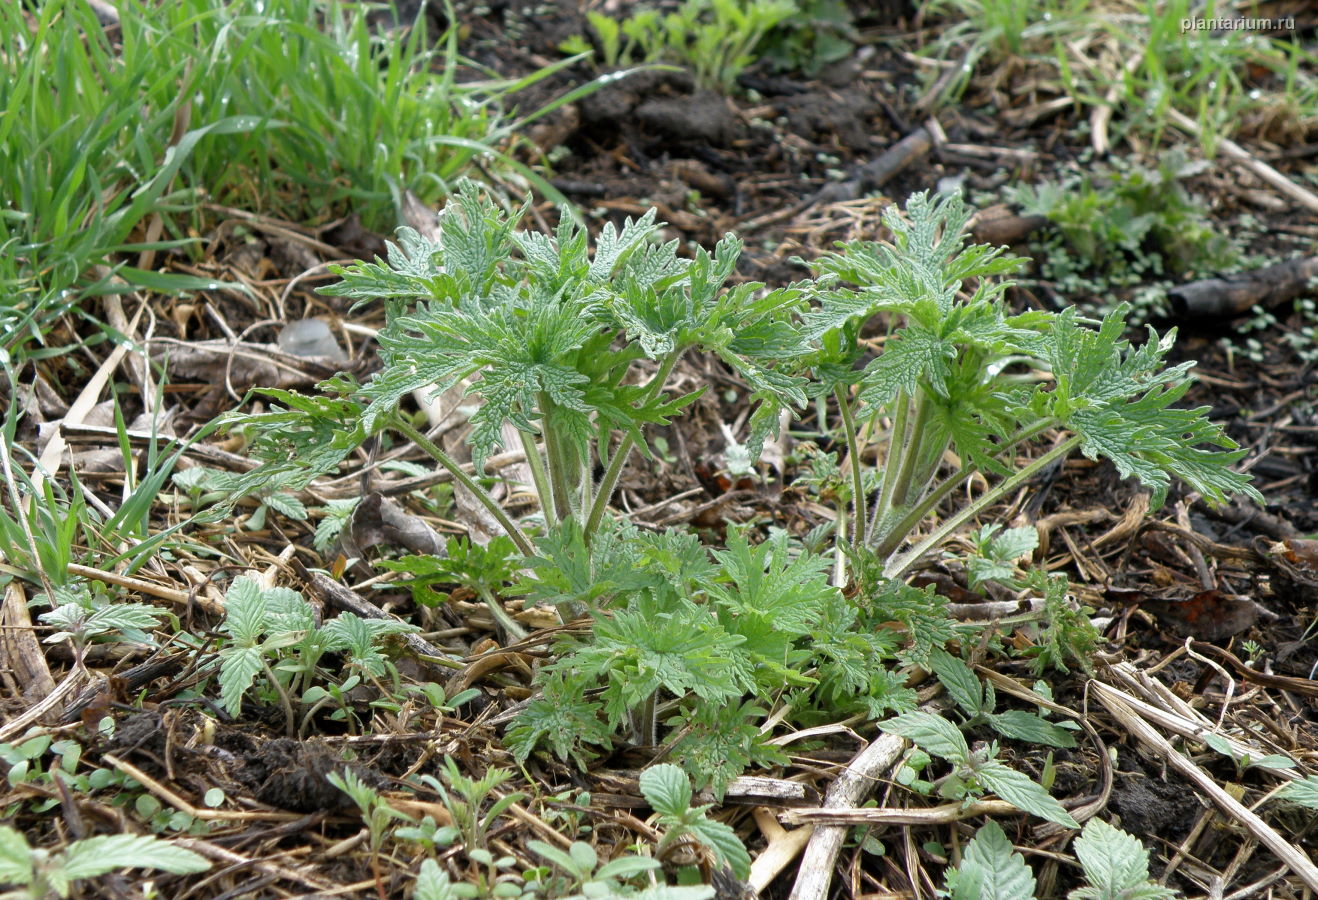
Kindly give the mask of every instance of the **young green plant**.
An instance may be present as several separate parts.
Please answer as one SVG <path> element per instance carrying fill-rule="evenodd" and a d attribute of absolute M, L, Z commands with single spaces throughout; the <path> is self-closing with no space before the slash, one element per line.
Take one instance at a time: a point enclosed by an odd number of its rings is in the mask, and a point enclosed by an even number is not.
<path fill-rule="evenodd" d="M 1148 341 L 1136 348 L 1124 337 L 1126 308 L 1118 308 L 1091 329 L 1073 308 L 1010 315 L 1002 297 L 1009 284 L 995 278 L 1016 270 L 1022 261 L 983 245 L 967 246 L 964 231 L 971 213 L 959 197 L 913 195 L 904 217 L 891 207 L 883 218 L 893 237 L 892 244 L 854 242 L 820 259 L 814 266 L 833 285 L 804 322 L 818 350 L 810 369 L 815 393 L 833 395 L 848 450 L 853 506 L 846 537 L 854 551 L 877 554 L 887 578 L 902 578 L 926 554 L 997 501 L 1075 451 L 1112 460 L 1121 476 L 1134 476 L 1151 490 L 1154 509 L 1162 504 L 1174 475 L 1215 504 L 1238 492 L 1262 500 L 1246 476 L 1229 468 L 1245 454 L 1201 409 L 1174 408 L 1190 387 L 1192 362 L 1163 367 L 1175 336 L 1150 331 Z M 917 541 L 910 538 L 936 508 L 975 476 L 998 478 Z M 861 462 L 871 442 L 882 447 L 881 485 L 872 496 L 866 491 Z M 861 327 L 882 314 L 888 326 L 881 353 L 869 358 Z M 1044 451 L 1018 464 L 1020 451 L 1056 433 Z"/>
<path fill-rule="evenodd" d="M 566 217 L 554 236 L 513 230 L 525 209 L 509 216 L 470 182 L 450 201 L 437 244 L 406 228 L 386 259 L 334 269 L 344 280 L 323 292 L 364 302 L 385 299 L 388 323 L 378 336 L 384 368 L 364 386 L 339 377 L 321 386 L 332 396 L 309 397 L 285 391 L 263 391 L 283 407 L 259 416 L 234 415 L 228 421 L 248 427 L 265 466 L 235 483 L 233 494 L 280 479 L 293 489 L 335 466 L 368 437 L 388 430 L 416 444 L 486 507 L 525 556 L 536 554 L 528 536 L 459 462 L 428 437 L 399 404 L 417 390 L 439 393 L 464 384 L 482 403 L 471 419 L 470 453 L 478 473 L 502 442 L 505 424 L 512 425 L 524 449 L 547 527 L 569 522 L 589 540 L 603 520 L 626 462 L 635 448 L 649 456 L 645 427 L 665 424 L 699 396 L 700 390 L 672 399 L 663 389 L 680 358 L 696 351 L 715 353 L 753 387 L 751 441 L 757 449 L 787 403 L 803 404 L 802 379 L 779 371 L 778 360 L 795 353 L 799 339 L 789 314 L 804 301 L 801 285 L 762 293 L 755 283 L 723 289 L 736 264 L 741 243 L 729 234 L 712 255 L 700 249 L 692 261 L 678 257 L 676 242 L 656 244 L 654 212 L 617 229 L 606 225 L 591 255 L 584 231 Z"/>

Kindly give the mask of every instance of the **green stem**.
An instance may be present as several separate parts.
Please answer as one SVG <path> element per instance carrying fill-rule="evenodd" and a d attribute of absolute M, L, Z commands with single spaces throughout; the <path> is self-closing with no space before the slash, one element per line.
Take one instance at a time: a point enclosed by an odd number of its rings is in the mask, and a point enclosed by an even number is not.
<path fill-rule="evenodd" d="M 852 485 L 854 532 L 851 539 L 856 547 L 862 546 L 865 539 L 866 515 L 866 507 L 861 464 L 861 449 L 858 440 L 855 422 L 849 399 L 841 385 L 834 387 L 834 395 L 837 401 L 848 450 Z M 839 527 L 839 538 L 844 530 Z"/>
<path fill-rule="evenodd" d="M 261 663 L 264 671 L 272 686 L 278 694 L 285 717 L 285 731 L 287 737 L 292 738 L 296 737 L 296 729 L 295 714 L 287 691 L 276 676 L 267 659 L 262 655 Z"/>
<path fill-rule="evenodd" d="M 1054 461 L 1065 456 L 1081 444 L 1080 435 L 1074 435 L 1065 441 L 1037 458 L 1017 472 L 983 494 L 951 517 L 905 554 L 889 561 L 884 568 L 884 577 L 897 578 L 904 574 L 930 550 L 989 505 L 1027 481 Z"/>
<path fill-rule="evenodd" d="M 555 405 L 547 392 L 541 391 L 537 396 L 543 438 L 553 505 L 556 516 L 562 522 L 573 516 L 570 469 L 574 468 L 569 450 L 551 422 Z"/>
<path fill-rule="evenodd" d="M 838 587 L 844 587 L 846 583 L 846 554 L 843 546 L 848 542 L 847 531 L 847 512 L 844 503 L 837 503 L 838 518 L 835 527 L 833 584 Z M 860 545 L 856 545 L 858 550 Z"/>
<path fill-rule="evenodd" d="M 508 613 L 488 589 L 481 589 L 479 593 L 491 612 L 497 624 L 504 629 L 507 637 L 514 643 L 523 640 L 528 636 L 528 632 L 514 619 Z"/>
<path fill-rule="evenodd" d="M 588 542 L 599 526 L 610 502 L 628 457 L 635 444 L 635 437 L 630 433 L 624 433 L 600 482 L 591 505 L 585 527 L 585 537 Z M 655 375 L 650 381 L 642 398 L 642 405 L 649 402 L 659 393 L 684 351 L 676 349 L 664 359 Z"/>
<path fill-rule="evenodd" d="M 885 558 L 895 552 L 905 538 L 919 523 L 926 516 L 953 491 L 980 470 L 977 465 L 969 464 L 954 476 L 941 484 L 910 509 L 882 535 L 872 533 L 871 538 L 875 554 Z M 1009 451 L 1019 444 L 1029 440 L 1058 423 L 1054 420 L 1048 419 L 1023 427 L 996 447 L 992 455 L 999 456 Z"/>
<path fill-rule="evenodd" d="M 920 435 L 928 419 L 929 402 L 924 391 L 919 390 L 915 399 L 914 415 L 908 417 L 901 455 L 893 490 L 890 500 L 890 508 L 897 509 L 907 505 L 925 444 Z M 934 463 L 941 455 L 941 449 Z"/>
<path fill-rule="evenodd" d="M 518 431 L 540 505 L 547 527 L 553 527 L 557 522 L 551 498 L 552 492 L 546 475 L 543 457 L 536 442 L 536 436 L 530 432 Z"/>
<path fill-rule="evenodd" d="M 874 532 L 885 510 L 890 509 L 897 476 L 908 439 L 907 426 L 910 402 L 904 391 L 899 393 L 896 399 L 896 409 L 887 451 L 884 458 L 882 481 L 879 495 L 876 500 L 869 532 Z"/>
<path fill-rule="evenodd" d="M 534 556 L 534 547 L 528 538 L 484 488 L 465 472 L 455 460 L 400 414 L 391 419 L 390 426 L 414 443 L 433 458 L 452 475 L 455 481 L 467 489 L 494 517 L 525 556 Z"/>
<path fill-rule="evenodd" d="M 874 551 L 877 556 L 885 558 L 891 555 L 901 544 L 905 538 L 938 504 L 979 470 L 977 466 L 969 466 L 931 491 L 922 501 L 913 507 L 889 528 L 882 540 L 875 541 Z"/>

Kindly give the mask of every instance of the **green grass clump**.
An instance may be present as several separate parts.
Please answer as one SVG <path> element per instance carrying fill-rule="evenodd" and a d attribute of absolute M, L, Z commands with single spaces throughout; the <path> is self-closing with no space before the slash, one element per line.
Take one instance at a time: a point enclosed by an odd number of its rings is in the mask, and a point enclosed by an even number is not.
<path fill-rule="evenodd" d="M 405 189 L 429 203 L 443 198 L 451 181 L 485 158 L 544 187 L 529 169 L 506 153 L 506 143 L 525 123 L 558 103 L 516 120 L 503 109 L 508 96 L 553 71 L 552 66 L 519 81 L 458 82 L 457 32 L 452 29 L 433 45 L 420 20 L 404 34 L 380 34 L 367 22 L 367 5 L 307 0 L 189 0 L 159 5 L 133 0 L 121 3 L 118 36 L 103 30 L 85 3 L 50 0 L 31 24 L 19 3 L 0 8 L 0 190 L 8 201 L 0 220 L 0 283 L 6 288 L 0 311 L 12 347 L 26 336 L 40 338 L 46 323 L 75 305 L 79 297 L 111 289 L 106 278 L 88 280 L 90 267 L 136 252 L 184 245 L 206 199 L 299 221 L 324 221 L 353 210 L 372 228 L 387 230 L 397 224 L 396 210 Z M 145 273 L 123 265 L 116 272 L 131 287 L 177 290 L 210 286 L 194 278 Z M 157 215 L 163 228 L 147 229 Z"/>
<path fill-rule="evenodd" d="M 597 39 L 603 65 L 610 68 L 635 62 L 672 62 L 689 68 L 698 88 L 728 94 L 734 89 L 737 76 L 756 60 L 757 49 L 770 30 L 797 14 L 800 10 L 791 0 L 688 0 L 679 9 L 664 16 L 652 8 L 641 8 L 622 21 L 594 11 L 586 14 Z M 591 50 L 590 42 L 579 36 L 564 42 L 561 49 L 574 54 Z"/>

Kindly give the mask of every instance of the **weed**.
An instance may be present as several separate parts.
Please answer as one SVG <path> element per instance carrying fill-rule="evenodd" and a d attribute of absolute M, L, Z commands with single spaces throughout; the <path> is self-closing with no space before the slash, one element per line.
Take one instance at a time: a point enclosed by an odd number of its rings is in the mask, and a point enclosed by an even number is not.
<path fill-rule="evenodd" d="M 1050 821 L 1074 828 L 1079 826 L 1067 811 L 1040 785 L 1027 776 L 1008 767 L 997 759 L 999 749 L 996 743 L 972 751 L 958 727 L 937 714 L 924 710 L 914 710 L 880 723 L 880 729 L 907 738 L 928 755 L 946 761 L 952 769 L 930 785 L 941 796 L 954 801 L 976 798 L 990 791 L 1022 810 Z"/>
<path fill-rule="evenodd" d="M 52 321 L 75 308 L 80 298 L 118 290 L 107 275 L 88 276 L 102 262 L 132 289 L 187 291 L 225 287 L 212 280 L 114 265 L 120 255 L 189 247 L 202 201 L 251 196 L 261 211 L 297 220 L 326 221 L 350 208 L 376 229 L 394 225 L 405 190 L 430 203 L 447 194 L 453 181 L 485 157 L 561 200 L 554 188 L 509 151 L 523 126 L 600 85 L 588 85 L 517 118 L 504 112 L 508 98 L 572 61 L 563 61 L 518 80 L 458 81 L 457 28 L 450 29 L 433 48 L 421 17 L 403 36 L 375 33 L 366 6 L 314 0 L 246 0 L 231 4 L 187 0 L 162 7 L 136 0 L 118 6 L 120 40 L 114 44 L 87 5 L 69 0 L 44 3 L 31 29 L 20 4 L 0 8 L 0 108 L 17 111 L 0 122 L 0 190 L 14 205 L 0 220 L 0 280 L 8 289 L 0 306 L 8 348 L 41 338 Z"/>
<path fill-rule="evenodd" d="M 1039 715 L 1018 710 L 995 712 L 995 693 L 990 683 L 982 683 L 969 666 L 959 659 L 942 650 L 932 652 L 930 660 L 934 672 L 954 702 L 968 718 L 962 728 L 972 728 L 983 723 L 1004 737 L 1052 747 L 1066 748 L 1075 747 L 1075 739 L 1067 728 L 1048 722 Z"/>
<path fill-rule="evenodd" d="M 947 16 L 953 22 L 944 28 L 928 52 L 950 67 L 951 77 L 944 76 L 935 86 L 937 104 L 953 103 L 962 96 L 981 62 L 998 64 L 1027 57 L 1044 60 L 1054 38 L 1078 30 L 1084 19 L 1085 4 L 1070 0 L 1050 0 L 1040 3 L 1023 0 L 934 0 L 924 6 L 923 14 Z M 955 61 L 947 59 L 953 55 L 961 57 Z"/>
<path fill-rule="evenodd" d="M 632 892 L 627 884 L 638 876 L 661 868 L 661 863 L 655 859 L 630 855 L 617 858 L 601 865 L 596 851 L 587 842 L 575 841 L 565 851 L 539 840 L 528 841 L 528 848 L 561 870 L 565 874 L 564 884 L 541 882 L 548 896 L 560 896 L 578 891 L 582 897 L 601 896 L 625 896 Z"/>
<path fill-rule="evenodd" d="M 481 778 L 475 779 L 464 776 L 450 757 L 445 757 L 442 770 L 442 781 L 429 775 L 421 776 L 420 780 L 437 792 L 450 815 L 458 838 L 470 856 L 474 852 L 486 849 L 488 833 L 493 823 L 511 807 L 526 796 L 518 791 L 498 796 L 497 789 L 512 777 L 512 771 L 490 767 Z"/>
<path fill-rule="evenodd" d="M 1189 192 L 1183 180 L 1197 169 L 1178 151 L 1169 151 L 1154 169 L 1115 166 L 1107 172 L 1085 173 L 1056 183 L 1048 182 L 1016 187 L 1011 194 L 1026 215 L 1044 215 L 1062 233 L 1066 249 L 1054 248 L 1046 252 L 1040 267 L 1047 278 L 1063 278 L 1070 272 L 1097 270 L 1107 286 L 1128 285 L 1162 275 L 1184 277 L 1230 268 L 1240 260 L 1240 251 L 1227 237 L 1213 230 L 1203 202 Z"/>
<path fill-rule="evenodd" d="M 154 643 L 147 632 L 157 626 L 168 613 L 150 604 L 113 602 L 98 589 L 94 591 L 82 583 L 55 589 L 55 595 L 51 600 L 53 609 L 40 616 L 40 621 L 58 629 L 44 640 L 48 643 L 69 642 L 73 644 L 77 658 L 81 661 L 83 649 L 94 640 L 113 639 L 149 645 Z"/>
<path fill-rule="evenodd" d="M 437 244 L 405 229 L 386 259 L 340 268 L 343 281 L 326 291 L 361 301 L 384 297 L 389 321 L 380 338 L 384 369 L 365 385 L 337 376 L 316 396 L 270 390 L 270 411 L 226 419 L 247 429 L 262 467 L 234 482 L 231 500 L 272 483 L 294 490 L 333 468 L 369 436 L 392 431 L 424 450 L 495 515 L 531 571 L 512 590 L 558 610 L 563 621 L 590 616 L 587 634 L 563 637 L 538 676 L 540 690 L 509 729 L 505 740 L 520 760 L 541 745 L 583 765 L 619 737 L 672 754 L 717 792 L 746 765 L 780 758 L 758 725 L 779 704 L 793 723 L 857 711 L 876 718 L 915 706 L 900 665 L 923 664 L 956 632 L 936 594 L 902 581 L 918 563 L 979 514 L 1076 449 L 1146 484 L 1160 505 L 1175 475 L 1215 503 L 1235 493 L 1259 496 L 1230 466 L 1245 454 L 1198 410 L 1173 408 L 1189 387 L 1191 363 L 1162 367 L 1173 337 L 1154 334 L 1139 348 L 1125 340 L 1124 308 L 1092 326 L 1072 310 L 1008 315 L 997 277 L 1021 263 L 987 247 L 966 246 L 963 231 L 970 214 L 958 198 L 912 197 L 905 217 L 888 211 L 893 245 L 852 243 L 816 262 L 817 278 L 766 293 L 756 284 L 725 288 L 740 246 L 732 235 L 688 261 L 653 241 L 654 215 L 603 231 L 592 257 L 583 231 L 566 219 L 553 237 L 513 231 L 517 219 L 468 186 L 451 203 Z M 824 458 L 815 482 L 847 498 L 832 539 L 811 552 L 783 533 L 757 544 L 730 529 L 723 549 L 709 551 L 694 535 L 643 532 L 606 514 L 618 479 L 633 448 L 650 455 L 645 426 L 668 423 L 696 398 L 664 394 L 666 377 L 687 353 L 712 352 L 750 384 L 752 411 L 744 444 L 753 459 L 783 412 L 816 398 L 836 408 L 846 455 L 840 484 Z M 465 381 L 483 403 L 472 419 L 471 452 L 479 473 L 511 423 L 527 456 L 546 526 L 535 540 L 447 453 L 417 429 L 399 402 L 415 390 L 444 391 Z M 1029 546 L 1022 533 L 980 530 L 975 577 L 1041 593 L 1046 613 L 1030 650 L 1038 666 L 1081 663 L 1097 638 L 1083 613 L 1067 601 L 1065 577 L 1014 568 Z M 459 578 L 494 597 L 508 578 L 506 550 L 479 552 L 455 544 L 455 562 L 393 562 L 419 576 L 421 595 L 435 579 Z M 990 694 L 965 691 L 967 715 L 1011 733 L 1065 742 L 1057 726 L 993 711 Z M 960 755 L 964 791 L 1020 788 L 997 760 Z M 934 527 L 920 531 L 944 501 L 973 479 L 988 486 Z M 860 328 L 879 315 L 889 324 L 882 352 L 872 356 Z M 1048 448 L 1018 462 L 1027 447 L 1060 430 Z M 873 444 L 880 451 L 878 472 L 864 471 Z"/>
<path fill-rule="evenodd" d="M 798 5 L 798 11 L 778 24 L 764 39 L 762 55 L 779 71 L 797 71 L 814 78 L 828 66 L 847 58 L 854 50 L 856 36 L 850 9 L 844 0 L 802 0 Z"/>
<path fill-rule="evenodd" d="M 373 856 L 379 853 L 388 834 L 387 829 L 391 822 L 410 821 L 406 815 L 391 807 L 376 789 L 367 784 L 350 769 L 345 768 L 342 773 L 332 772 L 326 776 L 330 783 L 347 795 L 359 809 L 368 832 L 370 849 Z"/>
<path fill-rule="evenodd" d="M 755 51 L 769 32 L 798 12 L 796 4 L 790 0 L 687 0 L 679 9 L 665 16 L 652 9 L 640 9 L 621 22 L 595 11 L 586 14 L 599 42 L 602 63 L 610 68 L 635 62 L 675 62 L 689 67 L 698 88 L 728 94 L 734 89 L 737 76 L 755 60 Z M 562 47 L 566 52 L 578 53 L 590 46 L 583 37 L 567 41 Z"/>
<path fill-rule="evenodd" d="M 984 246 L 965 247 L 962 232 L 970 214 L 956 195 L 935 201 L 918 194 L 908 204 L 909 221 L 890 209 L 884 218 L 895 238 L 892 246 L 856 242 L 816 263 L 818 271 L 858 287 L 824 292 L 821 307 L 806 316 L 805 327 L 821 348 L 811 367 L 817 393 L 831 392 L 837 402 L 849 453 L 853 503 L 852 545 L 873 548 L 889 578 L 899 576 L 978 512 L 1051 462 L 1079 449 L 1090 458 L 1108 457 L 1123 476 L 1133 476 L 1152 489 L 1154 506 L 1161 505 L 1174 474 L 1217 502 L 1242 491 L 1259 500 L 1247 478 L 1227 468 L 1246 453 L 1205 417 L 1206 409 L 1183 410 L 1170 407 L 1190 387 L 1189 364 L 1161 368 L 1175 335 L 1160 337 L 1154 332 L 1138 350 L 1123 339 L 1126 308 L 1114 309 L 1094 331 L 1080 322 L 1074 309 L 1008 316 L 1000 299 L 1006 285 L 986 279 L 1018 269 L 1020 261 Z M 1003 478 L 899 556 L 898 548 L 939 503 L 976 473 L 996 473 Z M 893 423 L 885 445 L 882 485 L 871 506 L 864 501 L 863 435 L 881 435 L 883 420 Z M 860 369 L 859 325 L 882 311 L 892 321 L 883 352 Z M 1020 446 L 1059 426 L 1072 434 L 1019 469 L 1010 459 Z M 1011 368 L 1022 360 L 1050 371 L 1055 382 L 1050 386 Z M 938 482 L 944 452 L 952 449 L 961 467 Z M 966 279 L 978 280 L 972 294 L 960 293 Z"/>
<path fill-rule="evenodd" d="M 121 869 L 154 869 L 176 874 L 196 873 L 210 869 L 210 863 L 194 852 L 153 837 L 124 834 L 92 837 L 74 841 L 60 851 L 52 852 L 30 846 L 23 834 L 8 826 L 0 826 L 0 883 L 15 886 L 17 891 L 4 896 L 32 900 L 40 900 L 52 896 L 63 898 L 70 896 L 75 882 L 96 877 Z"/>
<path fill-rule="evenodd" d="M 235 580 L 226 593 L 226 617 L 221 629 L 227 640 L 220 650 L 218 679 L 223 706 L 232 717 L 238 715 L 244 698 L 260 674 L 265 676 L 265 685 L 276 694 L 284 710 L 289 735 L 296 729 L 292 698 L 300 695 L 303 702 L 313 704 L 308 717 L 329 699 L 341 698 L 352 686 L 337 685 L 328 690 L 314 686 L 320 660 L 327 653 L 344 652 L 350 677 L 375 682 L 392 672 L 392 665 L 378 644 L 388 636 L 418 630 L 416 626 L 390 619 L 364 619 L 347 612 L 318 627 L 314 609 L 298 592 L 282 587 L 263 588 L 249 576 Z"/>
<path fill-rule="evenodd" d="M 1094 819 L 1087 823 L 1074 845 L 1087 884 L 1071 891 L 1067 900 L 1170 900 L 1177 893 L 1150 880 L 1148 876 L 1148 853 L 1136 838 L 1101 820 Z M 999 824 L 990 821 L 978 830 L 963 852 L 959 865 L 947 871 L 944 896 L 952 900 L 1026 900 L 1036 897 L 1036 881 L 1023 856 L 1016 851 Z"/>
<path fill-rule="evenodd" d="M 680 767 L 669 764 L 659 764 L 646 769 L 640 776 L 640 788 L 647 801 L 658 815 L 657 823 L 664 831 L 655 851 L 662 859 L 665 850 L 690 837 L 711 850 L 720 863 L 731 868 L 736 877 L 743 880 L 749 876 L 750 856 L 730 826 L 707 818 L 708 806 L 692 806 L 691 786 L 687 775 Z"/>
<path fill-rule="evenodd" d="M 1017 853 L 999 824 L 991 821 L 980 828 L 963 852 L 960 864 L 946 872 L 944 895 L 950 900 L 1023 900 L 1034 896 L 1036 885 L 1035 877 L 1021 854 Z"/>

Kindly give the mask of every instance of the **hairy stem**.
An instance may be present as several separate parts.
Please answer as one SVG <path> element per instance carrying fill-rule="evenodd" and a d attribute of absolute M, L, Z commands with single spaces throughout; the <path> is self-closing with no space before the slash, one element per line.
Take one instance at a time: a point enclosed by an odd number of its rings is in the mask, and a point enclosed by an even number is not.
<path fill-rule="evenodd" d="M 545 470 L 544 460 L 536 441 L 536 436 L 531 432 L 518 431 L 544 518 L 547 526 L 551 527 L 557 523 L 552 498 L 552 493 Z"/>
<path fill-rule="evenodd" d="M 1064 457 L 1081 444 L 1080 435 L 1074 435 L 1045 453 L 961 509 L 905 554 L 888 561 L 884 569 L 884 575 L 889 578 L 901 577 L 930 550 L 935 547 L 986 507 L 1027 481 L 1057 459 Z"/>
<path fill-rule="evenodd" d="M 850 400 L 842 386 L 836 386 L 834 390 L 844 431 L 847 446 L 853 498 L 852 506 L 854 523 L 852 540 L 856 547 L 862 546 L 865 539 L 866 517 L 866 507 L 861 464 L 861 450 Z M 839 518 L 839 541 L 844 531 Z"/>
<path fill-rule="evenodd" d="M 908 441 L 907 426 L 909 410 L 909 400 L 905 392 L 900 392 L 896 398 L 893 424 L 884 459 L 881 488 L 875 504 L 869 528 L 871 535 L 875 532 L 882 516 L 892 505 L 892 499 L 901 459 Z"/>
<path fill-rule="evenodd" d="M 615 490 L 625 464 L 635 444 L 635 439 L 631 433 L 624 433 L 618 446 L 609 460 L 609 464 L 600 482 L 590 507 L 584 531 L 586 540 L 589 541 L 594 532 L 598 528 Z M 648 403 L 661 391 L 665 382 L 682 355 L 683 350 L 674 350 L 662 361 L 658 370 L 649 383 L 643 396 L 642 403 Z"/>
<path fill-rule="evenodd" d="M 453 458 L 401 415 L 394 415 L 390 421 L 390 426 L 419 447 L 433 458 L 452 475 L 455 481 L 467 489 L 493 516 L 524 555 L 534 556 L 534 547 L 526 535 L 478 482 L 464 471 Z"/>
<path fill-rule="evenodd" d="M 914 414 L 908 417 L 900 458 L 889 503 L 889 509 L 899 509 L 908 505 L 913 486 L 916 487 L 916 475 L 926 448 L 922 433 L 928 420 L 929 404 L 927 396 L 923 390 L 919 390 L 914 400 Z"/>
<path fill-rule="evenodd" d="M 580 479 L 580 466 L 573 465 L 575 455 L 564 441 L 552 422 L 555 405 L 547 393 L 542 391 L 537 396 L 540 418 L 553 505 L 556 516 L 561 522 L 573 516 L 573 484 Z"/>
<path fill-rule="evenodd" d="M 488 589 L 482 588 L 479 592 L 490 611 L 496 622 L 504 631 L 507 637 L 513 642 L 524 640 L 528 636 L 528 632 L 509 614 Z"/>
<path fill-rule="evenodd" d="M 263 655 L 261 661 L 262 667 L 272 686 L 278 695 L 280 700 L 285 719 L 285 730 L 287 738 L 294 738 L 296 734 L 296 719 L 288 692 L 276 676 L 267 659 Z"/>
<path fill-rule="evenodd" d="M 921 500 L 912 506 L 882 534 L 875 533 L 870 536 L 875 555 L 885 558 L 894 553 L 908 534 L 954 490 L 963 484 L 981 469 L 976 464 L 967 464 L 959 472 L 923 496 Z M 1000 456 L 1057 424 L 1053 419 L 1047 419 L 1023 427 L 996 447 L 991 455 Z"/>

